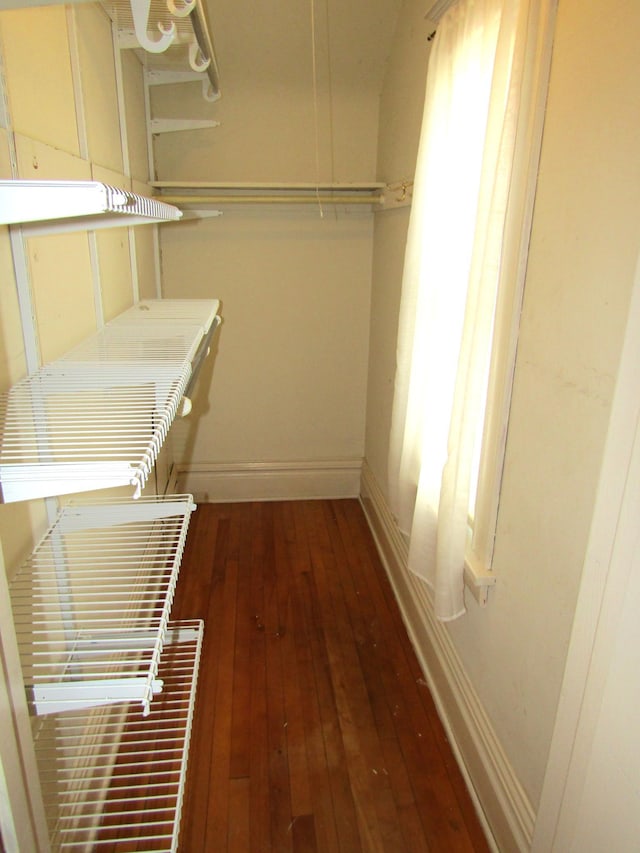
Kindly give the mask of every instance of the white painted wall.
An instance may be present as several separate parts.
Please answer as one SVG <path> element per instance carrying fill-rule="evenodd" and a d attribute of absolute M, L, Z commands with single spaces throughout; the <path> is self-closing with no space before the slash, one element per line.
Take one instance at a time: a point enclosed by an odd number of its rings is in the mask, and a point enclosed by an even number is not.
<path fill-rule="evenodd" d="M 637 616 L 640 603 L 640 561 L 636 542 L 629 583 L 619 617 L 619 626 L 603 692 L 595 700 L 600 706 L 595 730 L 592 734 L 586 774 L 580 782 L 583 786 L 578 796 L 577 808 L 567 816 L 568 825 L 554 849 L 598 853 L 604 849 L 614 849 L 619 853 L 635 853 L 640 835 L 640 740 L 637 736 L 637 711 L 640 701 L 640 685 L 636 676 L 640 668 L 640 623 Z"/>
<path fill-rule="evenodd" d="M 601 4 L 567 1 L 560 3 L 523 312 L 494 562 L 495 571 L 502 580 L 487 614 L 474 613 L 452 632 L 493 721 L 535 807 L 539 799 L 590 524 L 635 267 L 640 231 L 640 170 L 636 144 L 640 127 L 638 90 L 633 82 L 640 72 L 640 60 L 635 45 L 640 29 L 640 8 L 634 2 Z"/>
<path fill-rule="evenodd" d="M 579 850 L 588 853 L 609 849 L 629 853 L 637 849 L 640 826 L 640 741 L 635 723 L 640 692 L 637 677 L 640 649 L 637 612 L 640 605 L 640 569 L 638 517 L 640 508 L 640 393 L 637 380 L 637 367 L 640 356 L 640 262 L 639 258 L 624 348 L 619 371 L 601 474 L 550 754 L 532 849 L 536 852 Z"/>
<path fill-rule="evenodd" d="M 152 108 L 156 117 L 178 117 L 186 115 L 221 121 L 216 129 L 160 136 L 154 144 L 158 179 L 238 181 L 354 181 L 375 179 L 379 98 L 388 50 L 401 0 L 330 0 L 316 5 L 289 0 L 266 4 L 242 0 L 218 0 L 210 6 L 210 17 L 222 81 L 222 99 L 210 106 L 201 99 L 199 84 L 154 87 Z M 315 9 L 313 29 L 310 10 Z M 316 83 L 314 92 L 314 53 Z"/>
<path fill-rule="evenodd" d="M 470 598 L 467 616 L 445 629 L 508 760 L 535 811 L 541 793 L 597 485 L 640 236 L 640 162 L 636 141 L 640 135 L 639 64 L 640 8 L 634 1 L 597 3 L 590 0 L 560 0 L 516 373 L 494 561 L 498 582 L 487 609 L 481 611 Z M 386 467 L 395 346 L 394 314 L 397 310 L 406 216 L 402 210 L 377 214 L 375 229 L 366 457 L 380 488 L 386 492 Z M 405 39 L 394 42 L 383 98 L 383 112 L 397 112 L 399 100 L 422 104 L 424 54 L 404 52 Z M 387 178 L 415 156 L 415 148 L 404 135 L 393 136 L 381 125 L 379 174 Z M 398 32 L 412 33 L 421 26 L 422 4 L 406 0 Z"/>
<path fill-rule="evenodd" d="M 361 458 L 363 454 L 372 228 L 372 215 L 328 212 L 322 220 L 316 210 L 278 211 L 227 209 L 222 218 L 162 230 L 164 296 L 220 297 L 224 321 L 215 360 L 205 366 L 206 381 L 200 382 L 188 428 L 187 460 L 194 463 L 300 461 Z"/>
<path fill-rule="evenodd" d="M 201 383 L 188 436 L 179 445 L 182 476 L 179 483 L 200 498 L 277 495 L 291 483 L 299 462 L 299 477 L 287 494 L 358 494 L 358 470 L 364 449 L 373 215 L 363 208 L 275 207 L 243 207 L 226 205 L 221 218 L 162 229 L 163 292 L 166 297 L 192 296 L 221 298 L 223 321 L 211 384 Z M 189 113 L 221 121 L 221 126 L 212 130 L 159 136 L 154 143 L 159 180 L 287 182 L 358 182 L 375 180 L 380 86 L 399 4 L 397 0 L 334 2 L 316 7 L 316 84 L 314 93 L 310 9 L 292 1 L 264 7 L 246 1 L 217 3 L 212 19 L 223 84 L 223 98 L 213 106 L 202 105 L 199 87 L 156 86 L 152 103 L 154 116 L 175 117 Z M 263 490 L 238 492 L 235 483 L 253 465 L 269 466 Z M 356 472 L 326 481 L 326 464 Z M 317 488 L 307 480 L 308 468 L 315 466 Z"/>

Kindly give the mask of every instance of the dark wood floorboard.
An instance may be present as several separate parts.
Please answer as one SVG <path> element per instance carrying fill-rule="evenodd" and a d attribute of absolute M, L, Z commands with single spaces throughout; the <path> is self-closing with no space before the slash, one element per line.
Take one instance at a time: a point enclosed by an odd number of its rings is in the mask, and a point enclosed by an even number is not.
<path fill-rule="evenodd" d="M 200 504 L 192 520 L 172 614 L 175 619 L 204 618 L 205 630 L 179 848 L 182 853 L 447 853 L 489 850 L 417 661 L 361 509 L 357 500 Z"/>

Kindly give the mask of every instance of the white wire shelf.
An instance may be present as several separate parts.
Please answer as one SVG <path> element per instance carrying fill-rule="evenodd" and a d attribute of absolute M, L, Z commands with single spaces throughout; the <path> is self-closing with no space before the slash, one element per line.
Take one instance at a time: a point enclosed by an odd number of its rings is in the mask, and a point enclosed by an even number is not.
<path fill-rule="evenodd" d="M 15 180 L 0 180 L 0 224 L 21 224 L 27 236 L 80 229 L 91 230 L 107 227 L 136 225 L 147 223 L 178 220 L 183 214 L 177 208 L 158 199 L 150 198 L 103 183 L 91 181 L 47 181 Z"/>
<path fill-rule="evenodd" d="M 141 718 L 135 706 L 121 706 L 54 715 L 36 720 L 35 746 L 49 827 L 51 847 L 53 851 L 175 851 L 177 847 L 204 623 L 197 621 L 173 623 L 169 626 L 166 649 L 159 672 L 164 684 L 163 693 L 154 701 L 149 716 Z"/>
<path fill-rule="evenodd" d="M 133 0 L 103 0 L 102 5 L 116 25 L 119 47 L 136 49 L 143 65 L 153 74 L 158 76 L 157 82 L 175 83 L 201 81 L 203 98 L 212 103 L 221 98 L 220 77 L 206 5 L 202 0 L 187 0 L 180 4 L 172 4 L 162 0 L 148 0 L 136 9 Z M 172 6 L 177 12 L 169 13 Z"/>
<path fill-rule="evenodd" d="M 24 681 L 30 706 L 35 714 L 46 714 L 119 702 L 138 701 L 147 715 L 154 696 L 163 689 L 158 671 L 191 513 L 196 507 L 190 494 L 164 497 L 142 498 L 135 503 L 112 500 L 67 505 L 10 584 L 11 601 Z"/>
<path fill-rule="evenodd" d="M 139 497 L 193 377 L 192 363 L 218 312 L 218 300 L 150 300 L 127 311 L 87 341 L 19 383 L 0 398 L 0 494 L 4 503 L 111 487 L 132 485 L 134 498 Z"/>

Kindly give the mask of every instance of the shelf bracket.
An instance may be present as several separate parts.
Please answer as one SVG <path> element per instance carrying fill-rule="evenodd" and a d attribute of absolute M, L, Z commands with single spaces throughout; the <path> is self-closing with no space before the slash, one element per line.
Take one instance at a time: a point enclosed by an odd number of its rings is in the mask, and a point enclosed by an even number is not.
<path fill-rule="evenodd" d="M 203 79 L 200 72 L 166 69 L 148 69 L 146 72 L 147 81 L 149 86 L 168 85 L 179 84 L 193 82 L 201 82 Z"/>
<path fill-rule="evenodd" d="M 149 685 L 144 678 L 124 678 L 122 679 L 87 680 L 70 685 L 44 684 L 33 685 L 31 689 L 31 699 L 36 714 L 41 715 L 86 709 L 123 702 L 141 702 L 144 706 L 143 715 L 148 714 L 148 707 L 150 699 L 149 688 L 153 697 L 162 692 L 163 683 L 161 679 L 154 679 Z"/>
<path fill-rule="evenodd" d="M 167 85 L 194 82 L 201 82 L 202 86 L 202 98 L 208 102 L 212 103 L 220 99 L 220 93 L 214 89 L 209 78 L 200 71 L 179 71 L 154 69 L 147 71 L 146 77 L 149 86 Z"/>
<path fill-rule="evenodd" d="M 162 119 L 152 119 L 150 123 L 151 125 L 151 133 L 156 134 L 200 129 L 213 128 L 219 126 L 221 122 L 209 120 L 173 119 L 166 118 Z"/>

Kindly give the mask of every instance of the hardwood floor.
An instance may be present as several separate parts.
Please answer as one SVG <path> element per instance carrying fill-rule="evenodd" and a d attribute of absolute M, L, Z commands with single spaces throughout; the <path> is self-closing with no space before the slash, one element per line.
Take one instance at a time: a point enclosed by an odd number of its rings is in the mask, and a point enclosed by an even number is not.
<path fill-rule="evenodd" d="M 200 505 L 192 520 L 172 618 L 204 618 L 205 634 L 179 848 L 184 853 L 286 853 L 326 853 L 450 851 L 487 851 L 488 847 L 419 668 L 359 504 L 354 500 Z"/>

